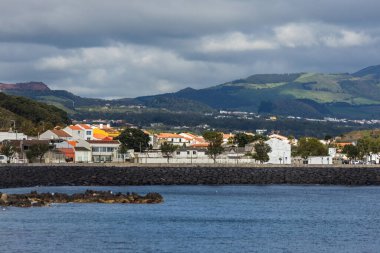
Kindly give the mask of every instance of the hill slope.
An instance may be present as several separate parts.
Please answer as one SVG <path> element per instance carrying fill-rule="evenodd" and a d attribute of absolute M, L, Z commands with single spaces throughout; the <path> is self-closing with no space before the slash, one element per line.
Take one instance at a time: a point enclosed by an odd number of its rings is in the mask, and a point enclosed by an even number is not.
<path fill-rule="evenodd" d="M 366 118 L 380 117 L 380 66 L 373 66 L 351 74 L 344 73 L 340 74 L 305 73 L 283 74 L 266 74 L 254 75 L 246 78 L 233 81 L 209 88 L 197 90 L 189 88 L 170 94 L 165 94 L 168 96 L 198 101 L 216 109 L 237 110 L 284 115 L 288 115 L 318 117 L 331 116 L 336 117 L 359 118 L 363 117 Z"/>
<path fill-rule="evenodd" d="M 5 93 L 25 96 L 57 106 L 72 114 L 76 113 L 75 109 L 79 107 L 119 106 L 142 105 L 151 108 L 166 109 L 170 111 L 205 112 L 215 110 L 233 110 L 246 111 L 264 114 L 291 115 L 295 116 L 312 117 L 367 118 L 367 119 L 380 118 L 380 65 L 365 68 L 352 74 L 345 73 L 335 74 L 310 73 L 274 74 L 259 74 L 236 80 L 208 88 L 196 90 L 191 88 L 187 88 L 177 92 L 157 95 L 111 100 L 84 98 L 63 90 L 52 90 L 44 88 L 40 83 L 35 83 L 32 89 L 27 88 L 31 83 L 21 84 L 24 88 L 13 88 L 8 85 Z"/>
<path fill-rule="evenodd" d="M 49 128 L 59 125 L 69 124 L 70 122 L 66 112 L 53 106 L 38 102 L 22 97 L 11 96 L 0 92 L 0 128 L 2 131 L 6 131 L 13 127 L 13 120 L 16 121 L 16 128 L 19 132 L 23 132 L 27 134 L 35 134 Z"/>

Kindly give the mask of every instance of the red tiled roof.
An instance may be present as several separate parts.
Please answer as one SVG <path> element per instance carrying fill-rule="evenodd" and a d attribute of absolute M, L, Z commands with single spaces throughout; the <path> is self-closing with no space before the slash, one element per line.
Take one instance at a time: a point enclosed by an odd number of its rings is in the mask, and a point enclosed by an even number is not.
<path fill-rule="evenodd" d="M 76 147 L 77 143 L 76 141 L 67 141 L 71 146 Z"/>
<path fill-rule="evenodd" d="M 198 143 L 196 144 L 192 144 L 191 147 L 208 147 L 209 145 L 209 143 Z"/>
<path fill-rule="evenodd" d="M 58 148 L 57 150 L 65 155 L 66 158 L 73 158 L 75 157 L 75 153 L 73 148 Z"/>
<path fill-rule="evenodd" d="M 50 130 L 59 137 L 72 137 L 71 135 L 66 132 L 62 130 Z"/>
<path fill-rule="evenodd" d="M 73 130 L 84 130 L 78 126 L 74 125 L 70 125 L 69 128 Z"/>
<path fill-rule="evenodd" d="M 163 138 L 161 139 L 170 138 L 184 138 L 184 137 L 178 134 L 168 133 L 161 133 L 157 135 L 157 138 Z"/>
<path fill-rule="evenodd" d="M 88 130 L 92 129 L 89 125 L 85 124 L 77 124 L 82 128 Z"/>

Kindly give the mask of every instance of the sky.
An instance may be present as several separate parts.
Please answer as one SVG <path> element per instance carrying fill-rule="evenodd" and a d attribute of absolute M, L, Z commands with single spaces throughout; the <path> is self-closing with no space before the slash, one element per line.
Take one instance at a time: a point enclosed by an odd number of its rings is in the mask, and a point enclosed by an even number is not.
<path fill-rule="evenodd" d="M 351 73 L 368 66 L 380 64 L 380 1 L 376 0 L 229 0 L 109 0 L 64 0 L 0 0 L 0 82 L 7 83 L 41 81 L 53 89 L 64 89 L 85 97 L 112 98 L 133 97 L 173 92 L 189 87 L 201 89 L 256 74 L 271 73 L 317 72 L 330 73 Z"/>

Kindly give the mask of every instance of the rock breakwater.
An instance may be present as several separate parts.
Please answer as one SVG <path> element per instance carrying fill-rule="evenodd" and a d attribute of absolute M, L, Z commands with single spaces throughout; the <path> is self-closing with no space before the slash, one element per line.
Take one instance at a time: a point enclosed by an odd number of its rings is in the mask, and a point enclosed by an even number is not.
<path fill-rule="evenodd" d="M 380 185 L 380 167 L 355 167 L 353 166 L 331 167 L 239 167 L 154 167 L 86 166 L 61 166 L 57 165 L 51 166 L 6 166 L 0 166 L 0 188 L 43 186 L 76 186 L 139 185 L 189 185 L 206 184 L 210 185 L 223 184 L 317 184 L 340 185 Z"/>
<path fill-rule="evenodd" d="M 109 191 L 96 191 L 88 190 L 83 193 L 78 193 L 70 195 L 62 193 L 37 193 L 35 190 L 27 194 L 12 194 L 0 193 L 0 206 L 30 207 L 36 207 L 47 206 L 53 203 L 106 203 L 111 204 L 111 203 L 134 204 L 145 204 L 160 203 L 163 201 L 163 197 L 157 193 L 149 193 L 145 196 L 141 196 L 135 193 L 129 193 L 125 194 L 120 192 L 115 194 Z"/>

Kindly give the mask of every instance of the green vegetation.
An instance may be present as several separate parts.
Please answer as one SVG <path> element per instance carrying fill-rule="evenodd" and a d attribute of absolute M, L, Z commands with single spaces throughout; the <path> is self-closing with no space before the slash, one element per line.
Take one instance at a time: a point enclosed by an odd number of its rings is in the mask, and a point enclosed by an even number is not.
<path fill-rule="evenodd" d="M 246 133 L 240 133 L 240 132 L 234 135 L 233 142 L 235 145 L 236 143 L 238 147 L 245 147 L 245 145 L 246 145 L 253 142 L 254 140 L 253 141 L 254 136 L 245 134 Z"/>
<path fill-rule="evenodd" d="M 11 144 L 9 141 L 4 141 L 2 144 L 0 151 L 0 154 L 2 154 L 6 156 L 7 158 L 7 163 L 10 163 L 10 161 L 12 157 L 16 152 L 17 149 L 13 146 Z"/>
<path fill-rule="evenodd" d="M 267 136 L 261 135 L 255 134 L 257 135 L 248 135 L 240 132 L 236 134 L 235 135 L 233 139 L 233 144 L 237 144 L 238 147 L 245 147 L 245 145 L 258 141 L 265 141 L 269 139 Z"/>
<path fill-rule="evenodd" d="M 58 125 L 66 125 L 70 123 L 69 119 L 66 112 L 53 106 L 31 100 L 26 98 L 7 95 L 3 93 L 0 93 L 0 129 L 7 131 L 15 125 L 18 132 L 23 132 L 27 134 L 34 135 L 47 129 L 52 128 Z"/>
<path fill-rule="evenodd" d="M 42 163 L 42 159 L 45 154 L 49 151 L 49 145 L 47 144 L 42 143 L 38 143 L 30 146 L 26 152 L 26 155 L 29 161 L 29 162 L 33 162 L 36 158 L 38 158 L 40 163 Z"/>
<path fill-rule="evenodd" d="M 297 148 L 294 151 L 295 154 L 300 156 L 305 159 L 306 159 L 310 156 L 326 156 L 328 153 L 327 147 L 320 142 L 317 138 L 309 137 L 304 137 L 299 139 Z"/>
<path fill-rule="evenodd" d="M 342 152 L 346 154 L 348 158 L 353 159 L 351 160 L 356 160 L 359 156 L 360 153 L 358 147 L 353 145 L 347 145 L 343 148 Z"/>
<path fill-rule="evenodd" d="M 272 151 L 270 146 L 262 140 L 260 140 L 254 145 L 255 151 L 255 153 L 251 156 L 256 160 L 261 162 L 259 163 L 263 163 L 269 161 L 269 157 L 268 153 L 269 153 Z"/>
<path fill-rule="evenodd" d="M 203 132 L 203 137 L 209 144 L 207 149 L 207 153 L 211 159 L 212 158 L 214 161 L 214 163 L 216 163 L 216 159 L 224 150 L 224 148 L 222 146 L 223 141 L 223 137 L 222 133 L 213 131 L 208 131 L 204 133 Z"/>
<path fill-rule="evenodd" d="M 170 143 L 164 142 L 165 143 L 161 144 L 160 149 L 163 155 L 163 156 L 167 158 L 167 162 L 169 163 L 170 156 L 171 156 L 174 151 L 178 149 L 178 146 L 176 145 L 174 145 Z"/>
<path fill-rule="evenodd" d="M 121 142 L 121 145 L 124 152 L 126 148 L 127 149 L 133 149 L 137 152 L 141 152 L 149 148 L 149 135 L 143 132 L 142 130 L 134 128 L 126 128 L 118 137 L 117 139 Z"/>

